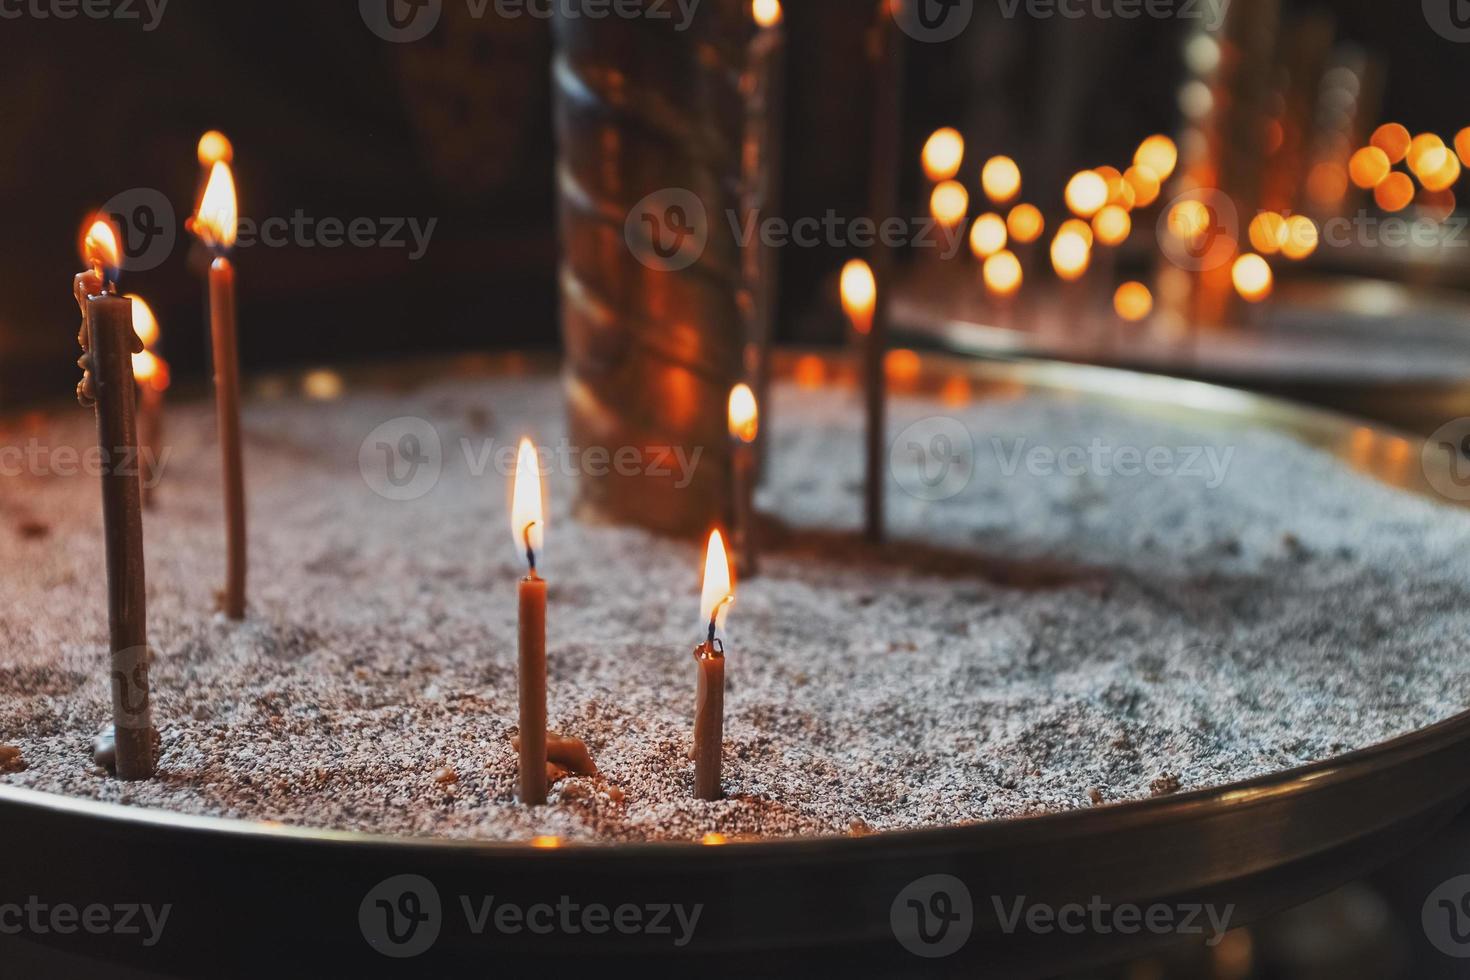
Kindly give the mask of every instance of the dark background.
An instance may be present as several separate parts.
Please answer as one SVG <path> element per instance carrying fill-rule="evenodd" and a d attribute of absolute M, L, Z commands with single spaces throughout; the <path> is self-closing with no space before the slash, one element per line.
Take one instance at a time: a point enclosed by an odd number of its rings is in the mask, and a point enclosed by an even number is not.
<path fill-rule="evenodd" d="M 180 224 L 193 208 L 199 180 L 194 142 L 209 127 L 224 129 L 235 141 L 242 214 L 252 217 L 439 219 L 426 257 L 410 262 L 407 248 L 241 248 L 241 346 L 246 374 L 276 366 L 354 361 L 433 351 L 557 345 L 549 23 L 538 19 L 472 18 L 462 0 L 447 0 L 443 19 L 431 37 L 413 44 L 387 44 L 366 28 L 354 1 L 224 3 L 172 0 L 152 33 L 135 20 L 0 18 L 0 406 L 64 395 L 74 383 L 75 315 L 69 293 L 79 227 L 90 210 L 129 188 L 157 188 L 174 204 L 178 243 L 163 266 L 127 277 L 123 286 L 150 299 L 164 324 L 163 352 L 183 379 L 203 376 L 202 292 Z M 1141 135 L 1173 131 L 1184 25 L 1178 21 L 1002 18 L 995 0 L 979 0 L 971 29 L 951 44 L 911 45 L 904 188 L 918 196 L 917 150 L 933 127 L 956 123 L 972 136 L 965 174 L 994 152 L 1015 155 L 1028 174 L 1027 198 L 1045 207 L 1058 198 L 1064 176 L 1080 167 L 1125 162 Z M 870 81 L 861 55 L 866 6 L 847 0 L 792 0 L 787 6 L 791 50 L 786 211 L 789 216 L 864 213 Z M 1327 7 L 1288 3 L 1288 14 L 1330 9 L 1342 38 L 1367 44 L 1389 67 L 1384 117 L 1451 134 L 1470 121 L 1463 99 L 1467 50 L 1432 33 L 1417 3 L 1352 0 Z M 848 257 L 823 250 L 785 249 L 780 337 L 810 341 L 837 336 L 827 278 Z"/>

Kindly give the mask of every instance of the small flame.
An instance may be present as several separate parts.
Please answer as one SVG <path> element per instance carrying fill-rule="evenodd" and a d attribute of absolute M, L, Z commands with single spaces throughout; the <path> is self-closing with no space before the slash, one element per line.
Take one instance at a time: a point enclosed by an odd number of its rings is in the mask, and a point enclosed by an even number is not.
<path fill-rule="evenodd" d="M 753 443 L 757 437 L 759 429 L 759 411 L 757 401 L 751 388 L 746 383 L 736 384 L 730 393 L 728 409 L 729 413 L 729 429 L 731 437 L 747 444 Z"/>
<path fill-rule="evenodd" d="M 145 348 L 151 348 L 157 343 L 160 333 L 158 322 L 153 312 L 147 302 L 137 295 L 127 295 L 132 304 L 132 312 L 134 331 Z"/>
<path fill-rule="evenodd" d="M 203 168 L 212 168 L 216 163 L 223 162 L 228 164 L 233 162 L 234 152 L 232 143 L 221 131 L 211 130 L 201 136 L 197 148 L 198 160 Z"/>
<path fill-rule="evenodd" d="M 841 294 L 843 309 L 859 333 L 867 334 L 871 329 L 877 296 L 877 285 L 871 268 L 865 260 L 855 259 L 846 263 L 841 276 Z"/>
<path fill-rule="evenodd" d="M 752 11 L 753 18 L 758 26 L 765 30 L 777 26 L 783 21 L 783 10 L 780 0 L 753 0 Z"/>
<path fill-rule="evenodd" d="M 83 247 L 84 257 L 89 266 L 103 270 L 104 276 L 110 278 L 121 266 L 121 255 L 117 233 L 111 222 L 105 218 L 99 217 L 94 220 L 85 233 Z"/>
<path fill-rule="evenodd" d="M 965 150 L 965 144 L 962 135 L 953 127 L 945 127 L 935 131 L 927 140 L 922 151 L 922 163 L 927 179 L 936 183 L 954 178 L 958 173 L 962 164 Z"/>
<path fill-rule="evenodd" d="M 707 627 L 711 625 L 718 631 L 724 628 L 729 608 L 734 599 L 731 571 L 724 542 L 720 533 L 717 529 L 710 536 L 704 570 L 701 604 L 701 624 Z"/>
<path fill-rule="evenodd" d="M 531 552 L 528 558 L 533 570 L 544 548 L 545 519 L 539 458 L 535 447 L 529 439 L 522 439 L 519 447 L 512 498 L 511 519 L 513 537 L 517 550 Z"/>
<path fill-rule="evenodd" d="M 135 379 L 138 383 L 159 392 L 167 391 L 171 380 L 168 365 L 150 351 L 145 350 L 132 356 L 132 366 Z"/>
<path fill-rule="evenodd" d="M 191 226 L 193 231 L 211 249 L 228 249 L 234 247 L 238 228 L 238 205 L 234 178 L 229 164 L 221 160 L 215 163 Z"/>

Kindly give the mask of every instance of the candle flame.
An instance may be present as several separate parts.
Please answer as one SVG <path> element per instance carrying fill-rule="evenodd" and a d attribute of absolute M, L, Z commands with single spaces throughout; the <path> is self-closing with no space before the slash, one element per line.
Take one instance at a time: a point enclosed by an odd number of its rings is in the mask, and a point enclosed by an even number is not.
<path fill-rule="evenodd" d="M 83 250 L 85 261 L 93 268 L 102 270 L 105 278 L 112 278 L 121 267 L 121 255 L 117 233 L 111 222 L 105 218 L 97 217 L 89 226 L 84 237 Z"/>
<path fill-rule="evenodd" d="M 732 578 L 726 549 L 721 533 L 717 529 L 710 536 L 705 563 L 701 602 L 701 623 L 709 627 L 712 633 L 724 628 L 729 608 L 734 600 Z"/>
<path fill-rule="evenodd" d="M 868 263 L 860 259 L 854 259 L 845 264 L 841 277 L 841 294 L 843 309 L 859 333 L 866 334 L 871 330 L 872 320 L 876 306 L 877 288 L 873 273 Z"/>
<path fill-rule="evenodd" d="M 535 447 L 530 440 L 524 438 L 520 441 L 512 494 L 511 519 L 513 536 L 517 549 L 526 551 L 529 564 L 534 574 L 537 558 L 544 548 L 545 516 L 539 458 Z"/>
<path fill-rule="evenodd" d="M 215 163 L 191 226 L 193 231 L 211 249 L 229 249 L 235 245 L 238 227 L 238 202 L 233 174 L 229 164 L 222 160 Z"/>
<path fill-rule="evenodd" d="M 783 10 L 780 0 L 753 0 L 752 11 L 753 18 L 758 26 L 764 29 L 768 29 L 779 25 L 783 19 Z"/>
<path fill-rule="evenodd" d="M 935 131 L 927 140 L 922 151 L 922 163 L 927 179 L 936 183 L 954 178 L 958 173 L 963 161 L 965 145 L 962 135 L 953 127 L 945 127 Z"/>
<path fill-rule="evenodd" d="M 132 314 L 134 331 L 145 348 L 152 348 L 158 341 L 160 332 L 158 322 L 153 312 L 147 302 L 137 295 L 127 295 L 132 304 Z"/>
<path fill-rule="evenodd" d="M 167 364 L 150 351 L 145 350 L 132 356 L 132 366 L 135 379 L 138 383 L 159 392 L 167 391 L 171 380 Z"/>
<path fill-rule="evenodd" d="M 757 437 L 759 429 L 759 411 L 757 401 L 752 390 L 748 385 L 742 383 L 736 385 L 731 391 L 729 399 L 729 429 L 731 437 L 747 444 L 753 443 Z"/>
<path fill-rule="evenodd" d="M 234 154 L 232 143 L 223 133 L 217 130 L 211 130 L 202 135 L 198 143 L 197 152 L 200 165 L 205 168 L 212 168 L 218 162 L 232 163 Z"/>

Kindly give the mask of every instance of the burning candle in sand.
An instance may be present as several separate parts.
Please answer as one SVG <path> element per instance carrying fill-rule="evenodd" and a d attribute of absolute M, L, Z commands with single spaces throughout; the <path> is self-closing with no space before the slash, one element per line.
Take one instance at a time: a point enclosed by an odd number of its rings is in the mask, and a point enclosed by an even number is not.
<path fill-rule="evenodd" d="M 519 696 L 519 781 L 521 802 L 526 805 L 541 805 L 547 801 L 547 692 L 546 641 L 547 583 L 538 573 L 538 557 L 544 548 L 545 519 L 539 457 L 531 442 L 524 438 L 520 443 L 511 501 L 512 529 L 516 547 L 523 550 L 528 566 L 528 574 L 519 584 L 519 635 L 518 674 Z"/>
<path fill-rule="evenodd" d="M 864 260 L 851 260 L 843 269 L 840 287 L 842 306 L 855 334 L 863 339 L 863 383 L 866 419 L 866 456 L 865 511 L 867 536 L 872 541 L 881 540 L 884 534 L 883 486 L 883 461 L 885 434 L 886 375 L 885 371 L 886 343 L 881 331 L 874 330 L 874 320 L 878 299 L 878 286 L 871 267 Z"/>
<path fill-rule="evenodd" d="M 148 304 L 140 297 L 131 295 L 126 298 L 131 302 L 134 330 L 143 349 L 132 357 L 133 374 L 138 386 L 138 427 L 140 454 L 139 466 L 143 489 L 143 504 L 145 508 L 153 506 L 153 489 L 159 473 L 149 469 L 158 465 L 162 443 L 164 395 L 171 382 L 169 366 L 154 350 L 160 335 L 157 319 Z"/>
<path fill-rule="evenodd" d="M 712 801 L 722 798 L 721 780 L 724 724 L 725 646 L 719 634 L 724 627 L 729 608 L 735 598 L 729 564 L 723 540 L 719 532 L 711 533 L 706 556 L 701 601 L 701 623 L 707 625 L 706 639 L 694 652 L 698 670 L 693 757 L 695 761 L 695 794 L 698 799 Z"/>
<path fill-rule="evenodd" d="M 84 375 L 77 394 L 84 405 L 96 408 L 99 447 L 103 461 L 102 486 L 116 771 L 119 778 L 130 781 L 152 778 L 155 764 L 148 670 L 145 571 L 143 548 L 140 480 L 131 467 L 138 448 L 132 356 L 144 349 L 134 330 L 133 303 L 117 294 L 116 280 L 121 262 L 117 231 L 103 219 L 88 226 L 83 251 L 90 268 L 75 277 L 73 289 L 84 318 L 79 337 Z"/>
<path fill-rule="evenodd" d="M 221 605 L 229 619 L 244 619 L 246 603 L 246 510 L 240 425 L 238 344 L 236 329 L 236 274 L 228 255 L 235 243 L 238 225 L 238 204 L 231 166 L 222 159 L 215 163 L 196 213 L 190 223 L 191 230 L 215 256 L 209 271 L 210 318 L 227 534 L 227 576 Z"/>
<path fill-rule="evenodd" d="M 756 468 L 755 464 L 754 445 L 759 433 L 759 408 L 756 396 L 749 386 L 742 383 L 732 388 L 728 406 L 728 423 L 732 449 L 733 502 L 733 538 L 740 572 L 744 577 L 756 574 L 758 560 L 753 501 Z"/>

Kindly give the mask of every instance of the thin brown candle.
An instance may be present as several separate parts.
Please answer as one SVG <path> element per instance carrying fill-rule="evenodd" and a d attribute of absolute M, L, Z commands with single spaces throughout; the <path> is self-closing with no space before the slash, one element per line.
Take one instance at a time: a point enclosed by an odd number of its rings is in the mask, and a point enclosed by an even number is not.
<path fill-rule="evenodd" d="M 882 457 L 885 443 L 887 382 L 885 369 L 886 339 L 876 325 L 876 312 L 878 304 L 878 285 L 872 269 L 865 260 L 857 259 L 848 262 L 842 271 L 840 289 L 843 310 L 862 346 L 862 372 L 866 427 L 866 459 L 865 504 L 866 529 L 870 540 L 881 540 L 884 532 L 884 470 Z"/>
<path fill-rule="evenodd" d="M 236 240 L 238 209 L 233 175 L 228 162 L 216 161 L 191 228 L 216 255 L 209 271 L 210 313 L 219 436 L 222 456 L 222 482 L 226 517 L 227 571 L 222 607 L 229 619 L 240 620 L 245 616 L 247 563 L 245 490 L 240 426 L 238 346 L 236 326 L 236 274 L 227 254 Z"/>
<path fill-rule="evenodd" d="M 511 508 L 513 534 L 518 548 L 523 548 L 529 568 L 527 577 L 521 580 L 518 593 L 519 619 L 518 674 L 519 698 L 519 782 L 521 802 L 525 805 L 543 805 L 547 800 L 547 689 L 546 634 L 547 584 L 538 573 L 537 560 L 544 547 L 545 521 L 539 459 L 531 441 L 523 439 L 519 448 Z"/>
<path fill-rule="evenodd" d="M 757 471 L 755 444 L 759 434 L 760 424 L 758 401 L 750 386 L 740 383 L 732 389 L 729 401 L 729 428 L 732 450 L 732 529 L 738 569 L 741 576 L 752 576 L 758 571 L 759 554 L 753 500 Z"/>
<path fill-rule="evenodd" d="M 132 302 L 117 295 L 112 274 L 120 263 L 115 232 L 105 222 L 97 222 L 87 234 L 87 254 L 95 269 L 77 276 L 73 288 L 85 317 L 79 340 L 84 352 L 80 363 L 85 372 L 77 394 L 84 405 L 96 407 L 100 453 L 106 462 L 102 475 L 102 486 L 116 767 L 118 778 L 129 781 L 150 779 L 154 773 L 154 739 L 151 718 L 140 482 L 131 462 L 137 458 L 137 436 L 131 356 L 143 348 L 133 329 Z"/>
<path fill-rule="evenodd" d="M 716 530 L 711 536 L 706 556 L 701 603 L 701 621 L 709 624 L 706 640 L 693 653 L 698 668 L 693 755 L 695 762 L 695 797 L 701 800 L 712 801 L 722 799 L 722 767 L 724 727 L 725 647 L 718 634 L 724 626 L 728 610 L 734 599 L 729 563 L 722 537 Z"/>

